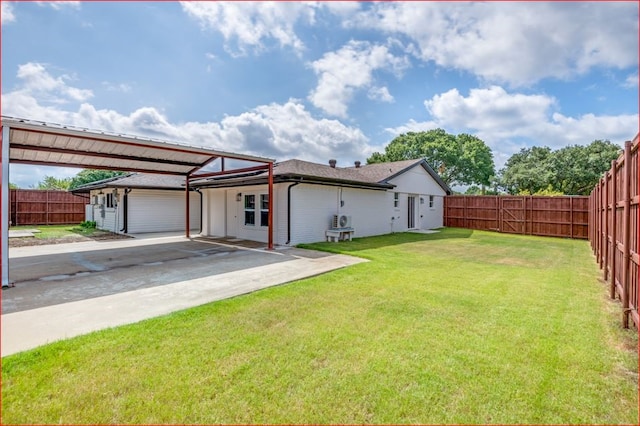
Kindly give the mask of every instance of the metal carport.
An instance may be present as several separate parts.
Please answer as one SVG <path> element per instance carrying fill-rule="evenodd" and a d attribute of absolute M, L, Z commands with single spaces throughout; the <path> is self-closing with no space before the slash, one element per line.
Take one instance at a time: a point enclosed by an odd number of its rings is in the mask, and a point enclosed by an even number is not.
<path fill-rule="evenodd" d="M 8 242 L 9 210 L 9 162 L 36 165 L 75 167 L 178 175 L 185 177 L 186 236 L 189 237 L 189 184 L 190 180 L 206 177 L 262 170 L 268 171 L 269 180 L 268 241 L 268 248 L 273 249 L 273 159 L 214 150 L 140 137 L 136 137 L 12 117 L 2 116 L 2 129 L 0 157 L 1 169 L 0 219 L 1 237 L 0 250 L 2 287 L 9 286 Z M 258 166 L 230 169 L 225 168 L 225 159 L 237 160 L 258 163 Z M 221 171 L 204 173 L 196 173 L 201 169 L 219 158 Z"/>

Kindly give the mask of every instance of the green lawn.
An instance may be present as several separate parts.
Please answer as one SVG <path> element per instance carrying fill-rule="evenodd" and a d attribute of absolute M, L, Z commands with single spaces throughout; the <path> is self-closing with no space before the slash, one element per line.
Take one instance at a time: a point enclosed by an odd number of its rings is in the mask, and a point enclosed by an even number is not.
<path fill-rule="evenodd" d="M 310 247 L 363 256 L 371 261 L 332 273 L 127 326 L 91 334 L 2 359 L 2 423 L 582 423 L 638 423 L 637 332 L 619 329 L 619 306 L 609 300 L 586 241 L 517 236 L 449 228 L 435 235 L 401 234 L 336 243 L 315 244 Z"/>
<path fill-rule="evenodd" d="M 36 229 L 40 231 L 33 236 L 38 239 L 53 239 L 77 236 L 91 236 L 97 233 L 101 233 L 104 231 L 96 230 L 95 227 L 91 228 L 82 227 L 78 224 L 72 224 L 68 225 L 32 225 L 16 226 L 10 227 L 10 230 L 31 229 Z"/>

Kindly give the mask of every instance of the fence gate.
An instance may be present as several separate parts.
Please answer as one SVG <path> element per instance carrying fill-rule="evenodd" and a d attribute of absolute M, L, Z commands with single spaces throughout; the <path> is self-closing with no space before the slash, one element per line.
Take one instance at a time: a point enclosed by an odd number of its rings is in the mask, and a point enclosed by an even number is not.
<path fill-rule="evenodd" d="M 525 234 L 526 213 L 525 206 L 525 197 L 500 197 L 500 232 L 508 233 Z"/>

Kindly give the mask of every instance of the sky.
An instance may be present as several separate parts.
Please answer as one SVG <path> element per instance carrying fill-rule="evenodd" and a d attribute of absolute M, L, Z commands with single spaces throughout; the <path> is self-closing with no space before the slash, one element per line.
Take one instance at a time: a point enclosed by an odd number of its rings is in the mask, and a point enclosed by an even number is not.
<path fill-rule="evenodd" d="M 537 146 L 561 147 L 604 139 L 620 144 L 638 134 L 638 64 L 639 14 L 637 2 L 62 2 L 2 2 L 1 111 L 3 115 L 140 136 L 283 160 L 294 158 L 326 164 L 332 157 L 344 168 L 380 150 L 401 133 L 441 128 L 452 134 L 467 133 L 478 136 L 492 149 L 497 169 L 522 148 Z M 47 175 L 63 178 L 75 175 L 80 169 L 11 165 L 9 180 L 23 188 L 33 187 Z"/>

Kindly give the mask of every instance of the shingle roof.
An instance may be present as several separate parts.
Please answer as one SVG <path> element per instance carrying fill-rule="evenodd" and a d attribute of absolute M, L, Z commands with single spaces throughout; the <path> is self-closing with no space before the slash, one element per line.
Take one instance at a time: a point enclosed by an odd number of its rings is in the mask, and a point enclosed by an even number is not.
<path fill-rule="evenodd" d="M 152 189 L 184 189 L 185 178 L 181 176 L 135 173 L 127 175 L 118 176 L 86 184 L 76 188 L 71 192 L 89 192 L 90 190 L 111 187 L 141 188 Z"/>
<path fill-rule="evenodd" d="M 376 188 L 389 188 L 393 187 L 388 181 L 407 170 L 420 164 L 448 194 L 450 189 L 423 159 L 418 159 L 365 165 L 358 168 L 354 167 L 343 168 L 294 159 L 275 163 L 273 173 L 275 179 L 284 180 L 288 178 L 304 178 L 341 183 L 351 183 Z M 251 182 L 259 183 L 266 178 L 268 172 L 262 172 L 251 175 L 216 177 L 193 182 L 193 186 L 218 186 L 223 185 L 228 186 L 234 183 L 240 183 L 247 184 Z"/>
<path fill-rule="evenodd" d="M 350 168 L 357 171 L 366 178 L 376 182 L 385 182 L 408 169 L 422 162 L 421 158 L 420 159 L 407 160 L 392 162 L 368 164 L 360 167 L 361 168 Z"/>

